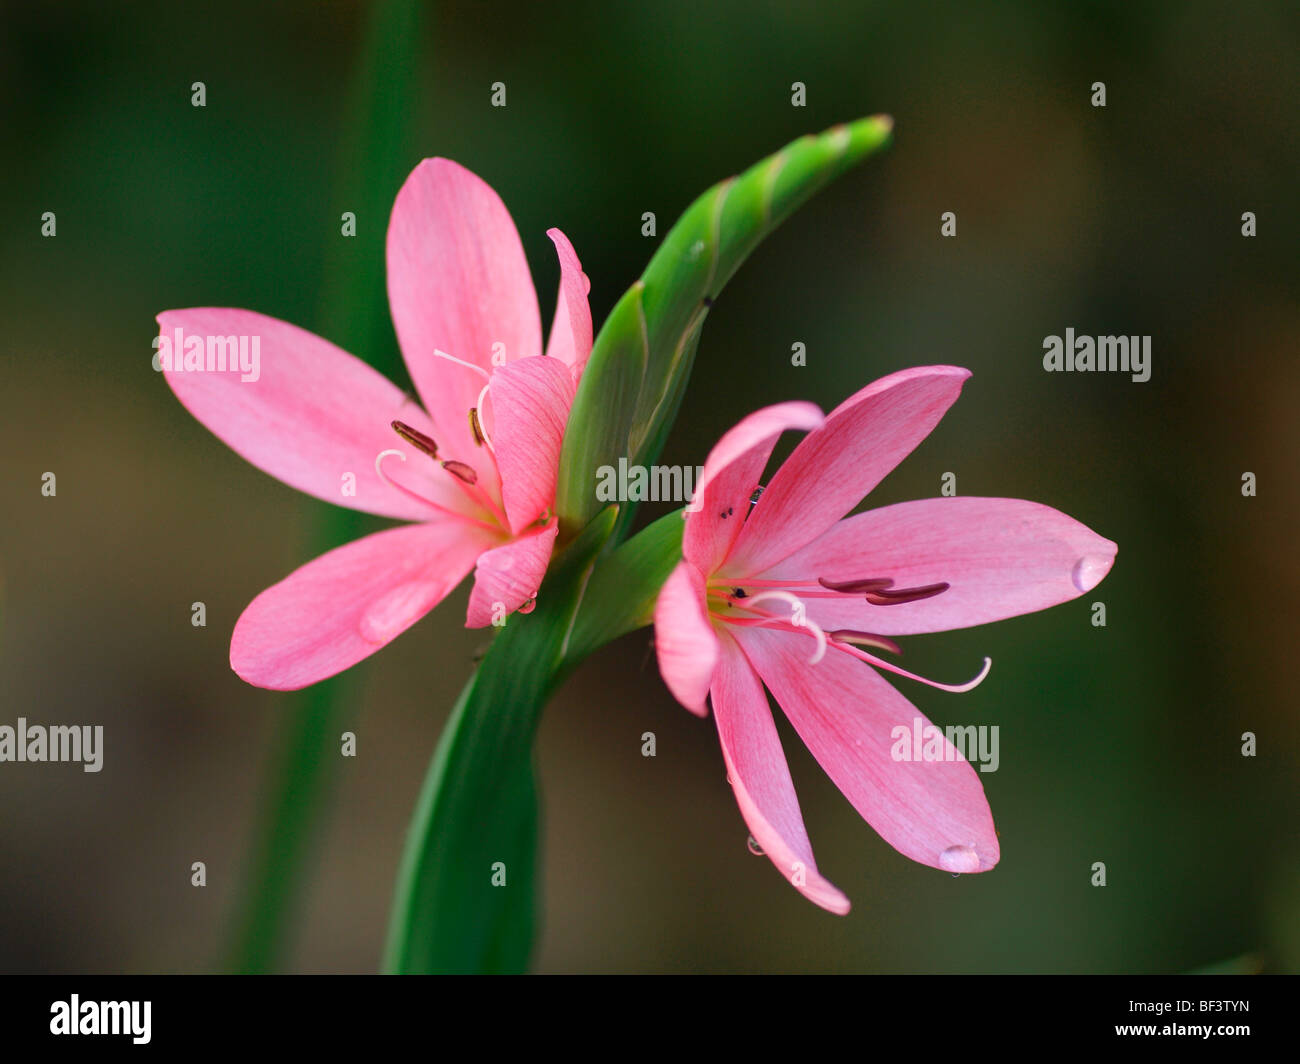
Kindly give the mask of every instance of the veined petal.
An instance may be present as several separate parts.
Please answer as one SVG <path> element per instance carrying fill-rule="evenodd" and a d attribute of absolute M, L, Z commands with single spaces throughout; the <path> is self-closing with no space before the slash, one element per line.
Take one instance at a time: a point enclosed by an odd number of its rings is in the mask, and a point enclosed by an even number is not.
<path fill-rule="evenodd" d="M 203 346 L 187 371 L 184 351 L 171 351 L 171 367 L 163 370 L 168 384 L 189 412 L 240 456 L 290 486 L 324 500 L 361 511 L 404 520 L 425 520 L 436 511 L 395 489 L 376 474 L 375 459 L 384 450 L 399 450 L 408 458 L 394 478 L 423 497 L 460 513 L 465 507 L 462 495 L 431 462 L 395 435 L 390 422 L 399 419 L 430 435 L 434 431 L 424 411 L 389 380 L 365 363 L 318 336 L 286 322 L 250 311 L 230 308 L 193 308 L 163 312 L 157 319 L 168 349 L 195 339 Z M 243 339 L 251 362 L 256 349 L 256 379 L 244 380 L 240 369 L 207 369 L 206 352 L 210 347 L 214 357 L 237 349 Z"/>
<path fill-rule="evenodd" d="M 434 434 L 447 457 L 474 464 L 475 445 L 467 416 L 493 368 L 494 345 L 501 343 L 505 361 L 537 355 L 542 351 L 540 318 L 537 299 L 520 239 L 511 217 L 496 192 L 480 178 L 451 160 L 436 158 L 423 160 L 406 180 L 395 201 L 387 236 L 388 292 L 395 328 L 409 371 L 436 427 Z M 434 354 L 437 349 L 483 370 L 482 374 Z"/>
<path fill-rule="evenodd" d="M 805 437 L 769 482 L 749 518 L 726 566 L 730 575 L 750 575 L 770 567 L 817 538 L 853 508 L 928 435 L 954 401 L 970 371 L 952 365 L 913 368 L 884 377 L 861 390 L 830 413 L 821 427 Z"/>
<path fill-rule="evenodd" d="M 381 648 L 431 610 L 465 577 L 479 554 L 493 542 L 492 537 L 476 527 L 451 519 L 382 531 L 341 546 L 309 562 L 256 597 L 239 618 L 231 640 L 230 665 L 239 676 L 253 685 L 278 690 L 295 690 L 337 674 Z"/>
<path fill-rule="evenodd" d="M 719 655 L 718 640 L 708 619 L 704 579 L 689 561 L 679 563 L 663 586 L 656 602 L 654 617 L 654 643 L 660 671 L 665 683 L 680 703 L 699 716 L 708 715 L 705 703 Z"/>
<path fill-rule="evenodd" d="M 546 231 L 556 247 L 561 269 L 561 276 L 555 315 L 546 350 L 547 355 L 558 359 L 570 367 L 574 380 L 578 381 L 582 369 L 590 355 L 593 343 L 593 328 L 588 297 L 590 283 L 568 238 L 557 227 Z"/>
<path fill-rule="evenodd" d="M 472 628 L 485 627 L 517 610 L 536 596 L 546 571 L 559 524 L 553 517 L 548 524 L 481 555 L 477 562 L 474 585 L 468 605 L 466 626 Z"/>
<path fill-rule="evenodd" d="M 712 574 L 727 557 L 750 513 L 750 499 L 779 436 L 786 430 L 807 430 L 816 428 L 824 420 L 821 412 L 813 403 L 788 402 L 764 408 L 746 417 L 723 436 L 709 454 L 686 517 L 683 539 L 683 555 L 703 573 Z"/>
<path fill-rule="evenodd" d="M 512 532 L 519 533 L 554 504 L 559 458 L 568 416 L 577 388 L 567 365 L 552 357 L 536 356 L 513 361 L 497 369 L 491 379 L 488 403 L 491 409 L 492 442 L 501 479 L 502 499 Z"/>
<path fill-rule="evenodd" d="M 762 576 L 771 579 L 848 581 L 868 577 L 891 578 L 896 589 L 949 583 L 944 593 L 918 601 L 874 607 L 860 595 L 806 598 L 807 616 L 826 629 L 860 629 L 886 635 L 906 635 L 970 627 L 1044 609 L 1073 599 L 1097 586 L 1113 564 L 1118 545 L 1055 509 L 1026 500 L 958 496 L 901 503 L 849 517 Z"/>
<path fill-rule="evenodd" d="M 808 639 L 800 634 L 745 627 L 734 632 L 746 655 L 820 765 L 863 818 L 895 849 L 920 863 L 952 872 L 986 871 L 996 865 L 1001 853 L 991 814 L 978 773 L 939 729 L 935 737 L 930 722 L 873 669 L 833 647 L 817 665 L 808 665 Z M 923 750 L 911 749 L 911 741 L 917 734 L 934 742 L 943 760 L 922 760 Z M 908 759 L 894 760 L 894 752 L 907 753 Z"/>
<path fill-rule="evenodd" d="M 781 874 L 807 898 L 826 910 L 842 915 L 850 911 L 849 899 L 818 872 L 782 747 L 763 688 L 744 654 L 728 636 L 720 639 L 720 655 L 711 695 L 722 750 L 732 788 L 750 833 Z"/>

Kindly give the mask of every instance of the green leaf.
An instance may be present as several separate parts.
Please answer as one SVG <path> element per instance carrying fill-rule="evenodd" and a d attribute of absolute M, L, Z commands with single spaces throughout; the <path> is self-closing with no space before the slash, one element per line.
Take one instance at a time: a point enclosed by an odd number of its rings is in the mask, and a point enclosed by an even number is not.
<path fill-rule="evenodd" d="M 632 285 L 611 311 L 601 332 L 603 357 L 589 359 L 578 394 L 599 398 L 598 410 L 593 417 L 587 407 L 580 412 L 576 403 L 567 428 L 563 447 L 562 470 L 566 461 L 572 469 L 591 469 L 592 477 L 585 480 L 560 474 L 557 483 L 557 513 L 584 512 L 588 495 L 594 497 L 594 470 L 605 463 L 608 455 L 622 453 L 626 445 L 626 427 L 632 423 L 646 368 L 647 356 L 645 315 L 642 304 L 643 284 L 639 281 Z"/>
<path fill-rule="evenodd" d="M 572 410 L 560 462 L 556 504 L 563 538 L 574 535 L 602 505 L 595 497 L 596 472 L 603 465 L 615 466 L 621 456 L 633 464 L 649 465 L 657 458 L 679 406 L 708 309 L 742 262 L 770 232 L 821 187 L 888 142 L 893 121 L 877 115 L 802 138 L 744 172 L 709 189 L 690 206 L 666 236 L 638 283 L 625 295 L 598 334 Z M 616 540 L 630 519 L 633 507 L 624 507 Z M 629 411 L 628 394 L 637 396 Z"/>
<path fill-rule="evenodd" d="M 562 673 L 571 631 L 595 560 L 614 529 L 618 507 L 609 507 L 553 562 L 531 615 L 514 615 L 495 640 L 457 702 L 437 748 L 411 824 L 399 874 L 384 963 L 387 973 L 522 972 L 527 967 L 536 916 L 537 795 L 531 747 L 540 712 Z M 494 875 L 504 875 L 504 885 L 494 885 Z"/>
<path fill-rule="evenodd" d="M 572 631 L 566 656 L 567 663 L 575 664 L 606 643 L 651 623 L 655 604 L 661 587 L 681 558 L 681 545 L 684 526 L 683 511 L 677 510 L 657 520 L 600 561 L 589 582 Z"/>

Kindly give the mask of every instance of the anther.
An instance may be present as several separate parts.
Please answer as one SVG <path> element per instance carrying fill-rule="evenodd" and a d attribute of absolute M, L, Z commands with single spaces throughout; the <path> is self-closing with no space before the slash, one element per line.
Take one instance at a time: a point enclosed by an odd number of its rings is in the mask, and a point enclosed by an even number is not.
<path fill-rule="evenodd" d="M 829 590 L 847 594 L 863 594 L 868 603 L 882 606 L 902 604 L 930 598 L 947 591 L 951 586 L 947 581 L 914 588 L 894 588 L 892 578 L 873 578 L 850 581 L 831 581 L 820 577 L 818 583 Z"/>
<path fill-rule="evenodd" d="M 892 579 L 882 578 L 863 579 L 854 581 L 832 581 L 819 577 L 818 581 L 820 585 L 829 590 L 839 592 L 853 594 L 861 592 L 876 592 L 891 587 L 893 583 Z"/>
<path fill-rule="evenodd" d="M 442 467 L 450 473 L 467 484 L 472 485 L 476 484 L 478 477 L 474 468 L 462 462 L 454 460 L 446 460 L 441 462 Z"/>
<path fill-rule="evenodd" d="M 825 633 L 829 638 L 835 641 L 860 646 L 871 646 L 901 655 L 903 650 L 896 642 L 884 636 L 868 632 L 849 629 L 842 629 Z"/>
<path fill-rule="evenodd" d="M 920 587 L 907 589 L 884 589 L 866 592 L 865 596 L 867 601 L 874 605 L 895 605 L 927 599 L 938 595 L 949 589 L 951 585 L 945 582 Z"/>
<path fill-rule="evenodd" d="M 481 424 L 477 408 L 471 407 L 468 412 L 469 423 L 472 434 L 477 445 L 482 446 L 486 440 Z"/>
<path fill-rule="evenodd" d="M 394 420 L 391 425 L 395 432 L 404 440 L 430 457 L 437 459 L 438 455 L 436 442 L 430 437 L 423 433 L 400 421 Z"/>

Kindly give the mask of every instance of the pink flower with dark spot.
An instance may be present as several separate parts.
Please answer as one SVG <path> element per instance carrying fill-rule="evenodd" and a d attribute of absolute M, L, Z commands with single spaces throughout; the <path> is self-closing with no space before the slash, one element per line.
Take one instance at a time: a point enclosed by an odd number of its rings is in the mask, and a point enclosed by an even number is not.
<path fill-rule="evenodd" d="M 1118 547 L 1069 517 L 1041 504 L 1013 499 L 946 497 L 905 503 L 845 517 L 937 424 L 970 374 L 965 368 L 934 366 L 901 371 L 869 385 L 825 417 L 810 403 L 786 403 L 757 411 L 726 434 L 709 455 L 684 531 L 683 558 L 661 591 L 655 614 L 655 645 L 664 682 L 685 707 L 703 716 L 710 698 L 730 782 L 752 837 L 785 877 L 810 900 L 836 914 L 849 910 L 848 898 L 818 872 L 765 691 L 770 691 L 809 750 L 856 810 L 895 849 L 918 862 L 955 873 L 986 872 L 1000 859 L 998 838 L 979 776 L 952 744 L 876 671 L 880 669 L 922 680 L 871 651 L 900 652 L 892 637 L 974 626 L 1060 604 L 1094 588 L 1109 571 Z M 892 756 L 898 728 L 943 740 L 943 758 L 899 760 Z M 809 432 L 751 506 L 751 500 L 778 436 L 790 428 Z M 969 690 L 988 673 L 988 659 L 978 677 L 963 686 L 924 682 L 949 691 Z"/>
<path fill-rule="evenodd" d="M 329 502 L 413 523 L 367 536 L 312 560 L 257 596 L 236 623 L 230 650 L 232 668 L 249 683 L 272 689 L 298 689 L 342 671 L 381 648 L 438 604 L 473 569 L 467 626 L 481 627 L 532 607 L 557 534 L 553 509 L 559 453 L 576 383 L 593 344 L 587 280 L 568 238 L 554 228 L 548 232 L 559 253 L 561 279 L 553 327 L 544 352 L 538 301 L 517 230 L 499 197 L 484 181 L 454 162 L 435 158 L 417 165 L 396 197 L 387 235 L 388 293 L 396 334 L 423 407 L 378 372 L 329 342 L 292 325 L 245 309 L 197 308 L 160 313 L 159 363 L 171 388 L 190 412 L 237 453 L 284 483 Z"/>

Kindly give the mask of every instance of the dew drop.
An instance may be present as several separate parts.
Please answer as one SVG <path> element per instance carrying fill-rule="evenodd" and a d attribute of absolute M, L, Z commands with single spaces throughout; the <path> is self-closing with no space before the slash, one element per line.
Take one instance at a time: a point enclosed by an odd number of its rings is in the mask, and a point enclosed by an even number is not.
<path fill-rule="evenodd" d="M 761 847 L 753 836 L 749 835 L 747 839 L 747 847 L 750 853 L 757 856 L 764 856 L 765 852 Z"/>
<path fill-rule="evenodd" d="M 954 874 L 978 872 L 980 867 L 980 859 L 973 847 L 961 845 L 954 845 L 944 850 L 939 857 L 940 867 Z"/>
<path fill-rule="evenodd" d="M 1080 592 L 1088 592 L 1098 585 L 1109 570 L 1110 560 L 1102 555 L 1087 555 L 1076 561 L 1071 574 L 1071 578 L 1074 585 Z"/>

